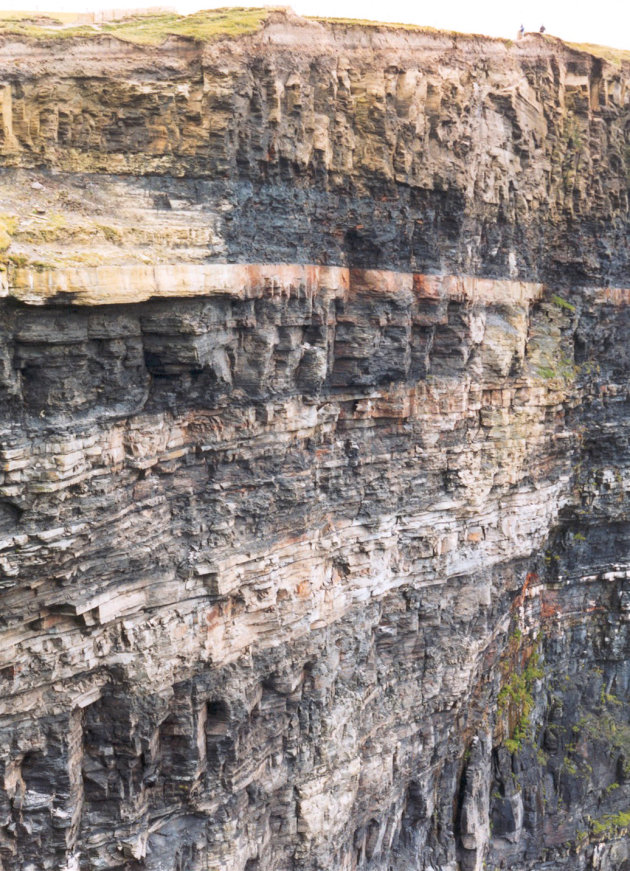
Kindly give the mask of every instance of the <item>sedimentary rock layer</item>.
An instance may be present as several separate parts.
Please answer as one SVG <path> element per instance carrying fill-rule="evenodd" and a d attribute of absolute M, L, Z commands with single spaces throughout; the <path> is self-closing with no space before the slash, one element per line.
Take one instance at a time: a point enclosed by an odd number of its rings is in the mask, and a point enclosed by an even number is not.
<path fill-rule="evenodd" d="M 18 168 L 35 169 L 46 190 L 37 191 L 37 204 L 47 209 L 47 219 L 24 226 L 15 252 L 43 267 L 76 258 L 80 265 L 148 257 L 148 262 L 300 262 L 512 277 L 623 284 L 627 275 L 627 68 L 571 49 L 557 41 L 532 37 L 513 45 L 506 41 L 374 28 L 329 26 L 276 14 L 258 35 L 203 44 L 174 39 L 160 49 L 126 44 L 106 36 L 55 43 L 3 37 L 0 52 L 3 75 L 0 151 L 5 168 L 0 191 L 10 200 L 11 212 L 31 217 L 30 177 Z M 30 194 L 24 199 L 13 195 L 18 184 Z"/>
<path fill-rule="evenodd" d="M 50 45 L 4 40 L 2 224 L 5 258 L 0 304 L 0 866 L 8 871 L 219 871 L 479 871 L 483 868 L 627 871 L 630 816 L 628 454 L 627 69 L 533 36 L 514 46 L 495 41 L 310 23 L 279 13 L 257 35 L 201 46 L 176 40 L 159 49 L 135 48 L 110 39 L 70 40 L 63 54 Z"/>

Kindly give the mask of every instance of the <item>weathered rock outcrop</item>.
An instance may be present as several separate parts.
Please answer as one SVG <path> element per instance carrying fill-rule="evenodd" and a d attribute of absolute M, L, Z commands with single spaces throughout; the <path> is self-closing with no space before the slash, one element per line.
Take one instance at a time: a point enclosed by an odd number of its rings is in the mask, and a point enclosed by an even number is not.
<path fill-rule="evenodd" d="M 630 452 L 628 224 L 630 70 L 534 35 L 515 45 L 487 39 L 309 22 L 278 12 L 256 34 L 204 44 L 174 39 L 159 48 L 132 46 L 107 36 L 48 41 L 2 36 L 0 235 L 3 259 L 0 322 L 0 867 L 6 871 L 480 871 L 484 869 L 629 871 L 630 865 Z"/>

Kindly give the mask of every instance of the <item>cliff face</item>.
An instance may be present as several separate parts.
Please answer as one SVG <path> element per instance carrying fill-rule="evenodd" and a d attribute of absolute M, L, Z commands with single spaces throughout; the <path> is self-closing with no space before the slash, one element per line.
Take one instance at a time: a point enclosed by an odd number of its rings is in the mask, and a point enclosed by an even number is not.
<path fill-rule="evenodd" d="M 485 869 L 629 871 L 630 865 L 630 528 L 628 208 L 629 70 L 535 36 L 516 43 L 374 28 L 324 25 L 274 13 L 259 33 L 202 45 L 182 40 L 144 49 L 106 37 L 44 42 L 2 38 L 0 236 L 4 259 L 0 305 L 0 867 L 6 871 L 378 871 L 479 871 Z"/>

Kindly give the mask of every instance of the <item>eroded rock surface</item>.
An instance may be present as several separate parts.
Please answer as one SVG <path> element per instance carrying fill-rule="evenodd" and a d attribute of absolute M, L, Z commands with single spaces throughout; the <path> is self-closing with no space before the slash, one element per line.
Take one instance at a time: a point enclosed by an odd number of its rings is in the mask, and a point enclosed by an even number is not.
<path fill-rule="evenodd" d="M 628 69 L 534 36 L 519 43 L 320 24 L 277 13 L 257 35 L 202 46 L 180 40 L 153 50 L 102 38 L 55 44 L 3 39 L 1 229 L 4 266 L 0 308 L 0 867 L 7 871 L 495 871 L 627 871 L 630 866 L 630 643 L 628 313 Z"/>

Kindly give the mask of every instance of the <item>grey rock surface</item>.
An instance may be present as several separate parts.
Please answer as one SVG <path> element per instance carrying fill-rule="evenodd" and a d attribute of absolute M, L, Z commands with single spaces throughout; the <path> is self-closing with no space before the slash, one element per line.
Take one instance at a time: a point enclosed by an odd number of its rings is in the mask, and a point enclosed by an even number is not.
<path fill-rule="evenodd" d="M 2 38 L 3 99 L 0 329 L 0 869 L 8 871 L 624 871 L 630 870 L 630 404 L 628 392 L 628 69 L 534 36 L 513 47 L 491 40 L 317 24 L 277 14 L 259 34 L 201 48 L 185 41 L 154 49 L 72 39 L 61 57 L 53 45 Z"/>

